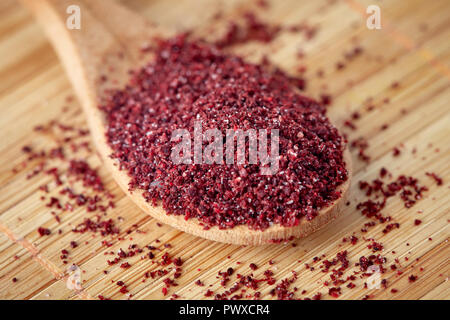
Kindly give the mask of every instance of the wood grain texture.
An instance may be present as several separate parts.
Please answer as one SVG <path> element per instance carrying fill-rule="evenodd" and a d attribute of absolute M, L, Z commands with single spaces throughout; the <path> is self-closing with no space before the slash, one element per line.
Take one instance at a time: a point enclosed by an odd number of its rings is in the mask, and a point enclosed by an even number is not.
<path fill-rule="evenodd" d="M 248 44 L 232 50 L 255 62 L 265 55 L 282 68 L 294 74 L 300 65 L 307 65 L 308 94 L 317 98 L 324 90 L 335 97 L 328 116 L 341 125 L 351 112 L 360 111 L 357 131 L 348 131 L 349 140 L 362 136 L 370 142 L 368 153 L 373 161 L 368 165 L 353 155 L 354 181 L 375 179 L 381 167 L 386 166 L 395 174 L 407 174 L 417 177 L 431 189 L 412 209 L 407 210 L 397 198 L 389 201 L 385 211 L 401 223 L 401 228 L 383 236 L 383 225 L 378 225 L 365 234 L 366 238 L 373 237 L 386 245 L 383 253 L 391 262 L 394 256 L 401 259 L 403 274 L 399 276 L 390 271 L 382 276 L 399 291 L 393 295 L 390 290 L 364 289 L 343 290 L 342 299 L 359 299 L 368 294 L 380 299 L 449 299 L 449 208 L 450 152 L 449 71 L 450 51 L 448 40 L 450 35 L 449 2 L 445 1 L 381 1 L 383 30 L 371 31 L 366 28 L 363 10 L 371 1 L 273 1 L 269 10 L 258 11 L 264 20 L 286 24 L 304 21 L 320 27 L 316 36 L 309 41 L 299 34 L 284 33 L 268 45 Z M 107 267 L 101 239 L 88 234 L 73 234 L 69 230 L 87 215 L 82 209 L 63 216 L 59 226 L 40 199 L 38 188 L 46 178 L 26 179 L 26 171 L 11 172 L 25 157 L 21 151 L 23 144 L 44 145 L 47 141 L 37 141 L 31 128 L 54 119 L 86 127 L 86 121 L 77 102 L 69 103 L 70 112 L 62 114 L 61 109 L 73 91 L 56 56 L 41 30 L 28 13 L 13 0 L 0 2 L 0 138 L 0 289 L 0 298 L 57 299 L 79 299 L 96 298 L 99 294 L 116 299 L 126 298 L 112 281 L 122 280 L 127 284 L 134 299 L 162 299 L 162 279 L 142 283 L 142 273 L 155 268 L 147 261 L 131 260 L 132 268 Z M 179 286 L 169 290 L 183 298 L 203 299 L 206 288 L 193 284 L 199 278 L 217 292 L 223 292 L 216 275 L 232 265 L 239 273 L 250 274 L 249 263 L 256 263 L 260 268 L 254 272 L 258 277 L 267 269 L 269 260 L 277 262 L 272 267 L 278 280 L 289 277 L 293 269 L 301 274 L 294 286 L 308 292 L 305 296 L 328 291 L 322 284 L 326 277 L 320 270 L 306 271 L 303 264 L 324 253 L 330 258 L 343 249 L 348 249 L 351 264 L 370 252 L 364 240 L 353 246 L 341 243 L 342 238 L 359 231 L 367 219 L 355 210 L 355 205 L 363 197 L 355 182 L 351 185 L 350 194 L 351 205 L 346 207 L 341 218 L 305 239 L 297 241 L 295 248 L 289 244 L 248 247 L 221 244 L 191 236 L 166 226 L 158 227 L 155 220 L 144 214 L 121 192 L 95 154 L 89 154 L 87 161 L 97 167 L 109 190 L 116 195 L 117 208 L 110 212 L 111 217 L 124 217 L 121 227 L 127 240 L 107 249 L 115 251 L 127 247 L 129 243 L 154 244 L 156 239 L 173 244 L 170 252 L 185 259 L 184 273 L 178 280 Z M 189 29 L 200 35 L 211 35 L 211 28 L 219 30 L 224 24 L 211 19 L 217 11 L 217 1 L 154 1 L 132 0 L 123 3 L 161 25 L 181 31 Z M 71 261 L 83 269 L 83 290 L 75 292 L 66 288 L 67 267 L 58 259 L 61 251 L 73 239 L 87 244 L 71 252 Z M 225 19 L 231 19 L 255 5 L 251 2 L 237 1 L 223 1 L 219 7 L 223 9 Z M 365 52 L 338 71 L 335 66 L 353 46 L 356 38 Z M 41 238 L 35 231 L 41 224 L 53 230 L 62 229 L 63 233 Z M 444 186 L 437 187 L 424 172 L 437 172 L 444 180 Z M 133 233 L 126 235 L 125 230 L 136 224 L 147 233 Z M 263 299 L 271 299 L 270 286 L 262 285 L 261 290 Z M 392 157 L 392 148 L 401 145 L 401 157 Z M 369 96 L 376 108 L 369 113 L 366 107 Z M 418 280 L 411 284 L 407 280 L 410 274 L 418 275 Z M 297 57 L 299 47 L 307 54 L 302 60 Z M 419 227 L 412 224 L 416 217 L 423 221 Z M 317 77 L 318 70 L 324 70 L 324 78 Z M 391 88 L 392 82 L 399 82 L 399 88 Z M 379 130 L 384 123 L 390 126 L 385 130 Z"/>

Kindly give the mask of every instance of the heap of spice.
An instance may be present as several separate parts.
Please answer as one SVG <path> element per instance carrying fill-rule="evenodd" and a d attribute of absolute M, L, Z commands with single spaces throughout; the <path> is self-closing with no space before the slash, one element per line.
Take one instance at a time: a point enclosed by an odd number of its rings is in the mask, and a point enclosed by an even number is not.
<path fill-rule="evenodd" d="M 328 121 L 325 107 L 299 94 L 292 84 L 292 79 L 282 73 L 271 73 L 262 66 L 244 62 L 241 58 L 221 52 L 217 47 L 197 41 L 190 41 L 183 35 L 166 40 L 160 40 L 154 51 L 155 57 L 145 68 L 133 71 L 128 85 L 124 89 L 110 91 L 100 108 L 105 113 L 107 121 L 106 137 L 113 152 L 112 157 L 118 160 L 121 168 L 127 171 L 130 177 L 130 190 L 141 189 L 146 200 L 155 204 L 161 203 L 168 214 L 183 215 L 186 219 L 197 218 L 206 227 L 232 228 L 237 225 L 247 225 L 251 228 L 263 230 L 276 223 L 288 227 L 297 225 L 302 218 L 313 219 L 319 210 L 340 197 L 339 187 L 348 177 L 343 155 L 344 141 L 336 128 Z M 195 121 L 201 121 L 203 129 L 218 128 L 224 136 L 227 129 L 240 129 L 244 131 L 251 129 L 279 130 L 279 169 L 274 175 L 261 175 L 259 164 L 230 165 L 225 164 L 174 164 L 171 160 L 171 152 L 178 141 L 172 141 L 171 136 L 175 129 L 187 129 L 193 137 Z"/>

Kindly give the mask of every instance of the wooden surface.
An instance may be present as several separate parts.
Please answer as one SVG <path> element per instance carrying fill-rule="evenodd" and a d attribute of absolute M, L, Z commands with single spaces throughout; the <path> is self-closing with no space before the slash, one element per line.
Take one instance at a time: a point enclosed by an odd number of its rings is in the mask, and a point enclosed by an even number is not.
<path fill-rule="evenodd" d="M 250 274 L 249 263 L 256 263 L 260 268 L 253 273 L 258 277 L 268 268 L 273 269 L 277 281 L 289 277 L 293 269 L 299 273 L 297 298 L 309 296 L 319 291 L 328 299 L 323 282 L 329 277 L 318 269 L 312 272 L 305 269 L 304 263 L 310 263 L 313 257 L 325 254 L 330 258 L 343 249 L 347 249 L 352 268 L 361 255 L 370 254 L 366 242 L 361 240 L 354 246 L 342 242 L 342 238 L 357 233 L 368 219 L 355 210 L 355 204 L 363 198 L 356 181 L 376 179 L 380 167 L 386 166 L 395 175 L 402 174 L 413 175 L 430 188 L 425 197 L 408 211 L 397 198 L 390 200 L 384 211 L 401 224 L 401 228 L 383 236 L 383 225 L 374 226 L 365 236 L 374 238 L 384 244 L 383 254 L 391 261 L 396 257 L 400 258 L 403 273 L 387 272 L 381 277 L 388 280 L 389 289 L 363 289 L 359 278 L 357 288 L 343 290 L 342 299 L 360 299 L 368 294 L 377 299 L 446 299 L 450 298 L 449 271 L 449 214 L 450 144 L 449 69 L 450 3 L 445 1 L 380 1 L 383 29 L 371 30 L 366 29 L 364 11 L 371 1 L 274 1 L 269 10 L 257 10 L 265 21 L 292 24 L 304 21 L 319 26 L 316 36 L 309 40 L 297 33 L 284 33 L 268 45 L 250 44 L 233 50 L 256 62 L 265 53 L 272 62 L 295 75 L 300 65 L 307 65 L 308 94 L 316 98 L 325 91 L 334 97 L 328 115 L 339 125 L 356 109 L 362 114 L 355 131 L 346 130 L 350 140 L 363 136 L 371 143 L 367 152 L 373 160 L 368 165 L 353 154 L 354 178 L 350 195 L 351 205 L 346 208 L 343 216 L 324 229 L 303 240 L 297 241 L 295 247 L 290 244 L 243 247 L 216 243 L 185 234 L 166 226 L 158 227 L 156 221 L 143 213 L 119 190 L 94 152 L 89 153 L 87 161 L 98 168 L 109 189 L 116 197 L 116 208 L 107 214 L 112 217 L 123 217 L 120 227 L 127 240 L 117 242 L 108 250 L 101 246 L 101 238 L 86 234 L 80 235 L 69 231 L 89 214 L 82 210 L 61 215 L 61 224 L 57 223 L 44 203 L 39 200 L 41 194 L 38 188 L 48 177 L 25 179 L 30 167 L 15 173 L 11 171 L 26 158 L 21 149 L 23 145 L 43 146 L 51 142 L 36 136 L 32 127 L 55 119 L 85 128 L 85 118 L 77 102 L 66 103 L 66 98 L 74 93 L 57 58 L 42 31 L 27 12 L 14 1 L 6 0 L 0 2 L 0 156 L 0 299 L 88 299 L 101 295 L 115 299 L 127 299 L 119 291 L 115 281 L 124 280 L 135 299 L 163 299 L 176 292 L 181 298 L 202 299 L 207 288 L 193 284 L 199 279 L 217 293 L 223 292 L 216 274 L 231 266 L 239 273 Z M 149 260 L 131 259 L 132 268 L 107 267 L 105 252 L 128 247 L 129 243 L 155 244 L 156 239 L 172 244 L 171 254 L 185 259 L 182 275 L 166 297 L 161 293 L 162 279 L 141 282 L 143 273 L 154 268 Z M 132 0 L 124 3 L 156 23 L 173 27 L 181 31 L 193 28 L 196 34 L 210 34 L 212 26 L 220 29 L 220 23 L 211 19 L 217 11 L 217 1 L 154 1 Z M 70 251 L 70 263 L 76 263 L 82 270 L 83 289 L 77 291 L 66 288 L 67 265 L 63 264 L 59 256 L 72 240 L 88 243 Z M 224 19 L 231 19 L 247 9 L 256 7 L 252 2 L 222 1 Z M 355 41 L 364 48 L 363 54 L 350 62 L 341 70 L 336 70 L 336 62 L 344 60 L 344 54 L 354 46 Z M 40 226 L 64 232 L 41 238 L 36 230 Z M 444 179 L 444 185 L 438 187 L 424 172 L 435 172 Z M 126 234 L 126 230 L 136 223 L 145 233 Z M 261 288 L 262 298 L 272 298 L 269 292 L 273 287 L 263 284 Z M 368 113 L 366 106 L 368 97 L 373 98 L 374 110 Z M 392 157 L 392 148 L 401 146 L 402 154 L 398 157 Z M 407 280 L 411 273 L 419 277 L 413 284 Z M 298 58 L 299 47 L 306 53 L 303 59 Z M 422 225 L 414 226 L 414 219 L 422 219 Z M 317 77 L 318 70 L 324 70 L 325 77 Z M 61 113 L 63 106 L 69 106 L 69 112 Z M 384 123 L 390 126 L 385 130 L 379 130 Z M 398 293 L 392 294 L 390 288 L 398 288 Z M 391 88 L 393 82 L 399 82 L 399 87 Z M 267 265 L 273 258 L 275 265 Z"/>

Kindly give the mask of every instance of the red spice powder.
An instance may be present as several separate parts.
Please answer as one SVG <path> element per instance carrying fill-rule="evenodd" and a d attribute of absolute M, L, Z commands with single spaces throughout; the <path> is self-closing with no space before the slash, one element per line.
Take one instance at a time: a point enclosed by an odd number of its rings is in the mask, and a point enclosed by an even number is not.
<path fill-rule="evenodd" d="M 360 185 L 362 189 L 367 191 L 367 196 L 375 195 L 375 199 L 364 204 L 360 204 L 360 209 L 366 209 L 373 208 L 381 210 L 384 206 L 386 199 L 398 193 L 405 202 L 405 206 L 409 207 L 414 204 L 416 200 L 420 199 L 422 191 L 427 190 L 417 185 L 417 180 L 410 177 L 403 177 L 393 182 L 393 185 L 389 184 L 385 184 L 377 179 L 370 183 Z M 58 147 L 54 148 L 44 154 L 35 153 L 31 147 L 25 146 L 22 151 L 30 155 L 31 159 L 48 157 L 52 159 L 59 159 L 68 161 L 69 165 L 68 176 L 83 182 L 83 186 L 99 191 L 103 191 L 103 186 L 95 171 L 91 169 L 87 163 L 83 161 L 66 159 L 64 148 Z M 260 282 L 265 282 L 269 285 L 274 285 L 275 281 L 272 271 L 266 270 L 264 273 L 265 278 L 258 279 L 253 277 L 253 275 L 245 276 L 237 273 L 238 281 L 223 293 L 215 295 L 215 299 L 234 299 L 251 298 L 258 299 L 261 294 L 258 290 L 252 294 L 245 294 L 246 289 L 250 289 L 254 290 L 258 289 Z M 349 262 L 347 259 L 347 252 L 344 251 L 337 254 L 336 258 L 331 260 L 324 260 L 320 268 L 322 272 L 330 273 L 330 281 L 326 281 L 323 285 L 327 286 L 331 284 L 335 286 L 329 289 L 330 296 L 337 298 L 342 294 L 341 289 L 346 282 L 355 280 L 355 276 L 343 277 L 344 272 L 349 266 Z M 115 234 L 119 232 L 112 220 L 101 221 L 100 216 L 97 216 L 97 221 L 88 219 L 74 229 L 75 232 L 99 232 L 103 235 Z M 280 299 L 295 299 L 294 294 L 298 288 L 288 289 L 297 279 L 296 273 L 292 278 L 286 278 L 277 283 L 270 293 Z M 168 91 L 163 94 L 161 99 L 166 101 L 161 104 L 157 104 L 158 109 L 157 113 L 162 110 L 166 117 L 169 115 L 168 110 L 172 110 L 169 104 L 174 103 L 188 103 L 185 101 L 179 102 L 174 95 L 180 95 L 186 88 L 168 85 Z M 92 211 L 97 209 L 96 204 L 99 200 L 95 198 L 91 198 L 82 194 L 78 195 L 68 188 L 64 188 L 60 194 L 69 196 L 70 199 L 76 199 L 78 205 L 87 205 L 87 210 Z M 143 122 L 150 127 L 153 123 L 146 122 L 149 114 L 145 108 L 150 107 L 150 103 L 140 107 L 139 114 L 134 113 L 137 110 L 127 110 L 129 101 L 125 101 L 128 93 L 124 91 L 121 97 L 125 100 L 124 109 L 131 112 L 124 115 L 133 117 L 134 124 Z M 385 257 L 372 255 L 367 257 L 362 256 L 356 265 L 363 271 L 367 271 L 368 267 L 375 264 L 381 266 L 381 271 L 384 272 L 382 266 L 386 261 Z M 185 57 L 178 61 L 177 50 L 173 45 L 167 42 L 162 44 L 156 53 L 162 55 L 168 53 L 168 60 L 175 58 L 169 63 L 186 63 L 189 61 Z M 177 279 L 181 274 L 180 266 L 184 263 L 180 258 L 172 259 L 166 251 L 161 257 L 161 261 L 152 261 L 163 267 L 172 263 L 177 268 L 172 278 Z M 134 245 L 129 247 L 130 251 L 126 252 L 120 249 L 117 258 L 112 261 L 107 262 L 111 265 L 116 264 L 123 259 L 131 257 L 144 251 Z M 37 170 L 35 174 L 42 172 L 53 177 L 55 182 L 58 186 L 62 184 L 57 167 L 46 170 L 42 168 Z M 68 204 L 61 203 L 60 199 L 52 197 L 49 200 L 48 206 L 62 210 L 72 210 Z M 170 268 L 151 271 L 145 273 L 145 278 L 153 278 L 167 276 L 172 269 Z M 224 272 L 219 272 L 219 278 L 223 286 L 230 282 L 230 278 L 234 273 L 234 269 L 230 268 Z M 140 80 L 140 90 L 156 79 L 146 80 L 142 73 L 136 72 L 134 81 Z M 168 278 L 163 281 L 165 287 L 162 288 L 162 294 L 167 295 L 170 287 L 178 285 L 172 279 Z M 276 81 L 284 78 L 287 82 L 287 86 L 293 84 L 292 79 L 285 75 L 280 71 L 276 71 L 275 75 L 272 74 Z M 383 249 L 383 245 L 370 239 L 368 240 L 373 242 L 367 246 L 375 252 Z M 360 148 L 360 157 L 365 160 L 364 150 L 368 147 L 359 141 L 353 146 Z M 387 233 L 394 229 L 399 228 L 399 223 L 391 223 L 386 226 L 382 233 Z M 201 89 L 195 88 L 198 97 L 192 99 L 193 104 L 203 98 L 205 102 L 207 98 L 201 97 L 204 93 Z M 121 286 L 120 292 L 124 294 L 129 292 L 127 287 L 122 281 L 118 281 L 117 285 Z M 359 239 L 354 236 L 344 238 L 343 243 L 348 241 L 352 244 L 356 244 Z M 433 173 L 426 173 L 435 180 L 438 185 L 442 185 L 442 179 Z M 380 171 L 380 179 L 391 175 L 384 167 Z M 303 105 L 302 108 L 308 109 L 309 108 L 314 109 L 311 114 L 315 112 L 322 113 L 317 106 L 307 106 Z M 390 217 L 384 218 L 377 211 L 373 216 L 382 220 L 382 222 L 389 221 Z M 124 140 L 123 143 L 134 142 L 135 135 L 125 135 L 130 140 Z M 41 236 L 43 235 L 50 234 L 50 230 L 43 228 L 39 228 Z M 135 94 L 148 98 L 153 96 L 145 92 L 140 91 Z M 357 286 L 352 282 L 345 284 L 346 288 L 352 289 Z M 208 289 L 205 294 L 206 298 L 214 295 L 214 292 Z M 132 267 L 127 261 L 119 265 L 123 268 Z M 69 252 L 63 249 L 61 258 L 67 258 Z M 75 129 L 68 127 L 60 126 L 61 130 L 72 131 Z M 411 275 L 408 279 L 410 282 L 414 282 L 418 276 Z M 318 293 L 311 298 L 317 300 L 321 299 L 321 293 Z M 40 189 L 45 192 L 49 192 L 47 185 L 43 185 Z M 245 110 L 255 110 L 259 112 L 258 108 L 253 108 L 245 106 Z M 162 250 L 151 246 L 147 246 L 147 250 Z M 156 256 L 149 251 L 148 257 L 153 260 Z M 201 106 L 194 106 L 199 110 L 205 112 L 205 108 Z M 136 160 L 141 162 L 142 158 L 129 158 L 128 161 Z M 203 282 L 197 279 L 196 284 L 200 286 L 204 286 Z M 79 245 L 75 242 L 72 242 L 70 247 L 75 248 Z M 384 278 L 382 284 L 385 289 L 387 288 L 387 282 Z M 249 267 L 253 270 L 257 269 L 256 265 L 252 263 Z M 351 119 L 355 120 L 359 118 L 359 114 L 355 114 Z M 321 258 L 315 257 L 312 262 L 322 261 Z M 370 223 L 366 223 L 364 227 L 370 227 L 375 224 Z M 109 300 L 103 296 L 99 295 L 99 300 Z M 390 266 L 393 271 L 398 268 L 394 264 Z M 178 298 L 178 295 L 172 293 L 172 299 Z M 170 248 L 170 244 L 163 244 L 164 248 Z M 145 149 L 145 143 L 137 145 Z M 391 289 L 391 293 L 396 293 L 398 289 Z M 161 130 L 157 139 L 164 135 Z M 421 221 L 415 220 L 415 225 L 419 225 Z M 162 49 L 174 52 L 163 53 Z M 178 81 L 174 75 L 171 81 Z M 160 115 L 159 120 L 163 120 L 164 115 Z M 374 201 L 380 198 L 382 199 L 380 203 Z M 163 148 L 164 143 L 160 143 L 159 147 Z M 166 168 L 159 167 L 155 170 L 161 170 Z M 261 70 L 265 77 L 268 74 Z M 198 76 L 202 76 L 202 72 L 198 72 Z M 268 94 L 264 92 L 262 99 Z M 372 216 L 369 209 L 368 216 Z M 370 298 L 370 296 L 365 296 L 364 299 Z M 273 107 L 273 105 L 268 104 L 268 107 Z M 268 264 L 273 264 L 272 259 Z M 200 165 L 200 171 L 204 169 Z M 179 188 L 182 185 L 174 185 Z M 310 271 L 315 270 L 311 266 Z M 14 277 L 13 282 L 18 281 Z M 307 293 L 303 289 L 302 294 Z M 277 83 L 273 83 L 276 88 Z M 255 104 L 259 101 L 255 99 Z M 140 115 L 143 119 L 138 119 Z M 201 192 L 201 188 L 196 189 Z M 247 68 L 244 64 L 243 69 Z M 242 94 L 245 98 L 246 93 Z M 216 184 L 212 187 L 217 188 Z M 151 159 L 155 161 L 156 157 Z M 133 169 L 139 169 L 137 166 Z M 113 116 L 117 117 L 118 113 Z M 367 275 L 361 274 L 362 277 Z M 238 99 L 242 95 L 238 95 Z M 229 75 L 233 78 L 234 75 Z M 143 84 L 148 80 L 148 83 Z M 310 101 L 307 103 L 314 103 Z"/>
<path fill-rule="evenodd" d="M 398 147 L 394 147 L 393 152 L 393 156 L 396 157 L 400 155 L 401 153 L 400 149 Z"/>
<path fill-rule="evenodd" d="M 367 217 L 376 219 L 383 223 L 391 220 L 391 217 L 385 217 L 380 213 L 385 206 L 388 199 L 398 194 L 400 198 L 403 202 L 405 207 L 408 208 L 412 207 L 422 196 L 423 192 L 428 191 L 427 187 L 419 185 L 418 179 L 408 176 L 400 175 L 397 179 L 389 183 L 386 183 L 380 179 L 376 179 L 371 182 L 360 181 L 359 188 L 364 191 L 366 195 L 369 199 L 357 205 L 357 209 L 361 211 Z M 389 232 L 393 228 L 397 227 L 396 225 L 388 226 L 385 233 Z M 370 196 L 373 200 L 369 198 Z"/>
<path fill-rule="evenodd" d="M 366 162 L 370 162 L 370 155 L 369 157 L 366 153 L 366 150 L 369 146 L 368 142 L 362 137 L 361 137 L 351 141 L 350 145 L 351 149 L 357 149 L 358 151 L 358 156 L 361 160 Z"/>
<path fill-rule="evenodd" d="M 161 40 L 155 50 L 155 59 L 144 68 L 134 72 L 128 85 L 124 89 L 111 92 L 101 107 L 107 118 L 107 139 L 113 151 L 112 157 L 119 160 L 121 169 L 126 169 L 130 177 L 130 189 L 144 189 L 144 198 L 154 204 L 161 202 L 163 207 L 169 214 L 184 215 L 186 219 L 196 217 L 207 227 L 217 225 L 221 228 L 231 228 L 237 225 L 246 225 L 255 229 L 267 229 L 272 223 L 295 227 L 303 217 L 310 220 L 316 216 L 318 211 L 341 196 L 335 189 L 348 178 L 343 159 L 343 140 L 336 128 L 327 120 L 325 108 L 312 100 L 298 94 L 291 84 L 290 79 L 281 73 L 270 73 L 261 66 L 247 63 L 238 57 L 224 54 L 213 46 L 198 42 L 189 42 L 184 35 L 167 40 Z M 203 128 L 220 128 L 223 135 L 226 129 L 278 129 L 280 134 L 280 151 L 279 172 L 271 176 L 262 176 L 258 165 L 174 165 L 169 158 L 175 143 L 169 140 L 174 129 L 187 129 L 192 134 L 196 120 L 202 121 Z"/>
<path fill-rule="evenodd" d="M 212 290 L 208 289 L 205 293 L 204 296 L 207 297 L 211 297 L 214 293 Z"/>
<path fill-rule="evenodd" d="M 441 186 L 443 183 L 443 179 L 438 176 L 437 174 L 433 173 L 426 172 L 426 175 L 432 177 L 435 181 L 438 186 Z"/>
<path fill-rule="evenodd" d="M 31 146 L 22 146 L 22 151 L 27 155 L 27 159 L 21 163 L 21 169 L 25 169 L 29 165 L 34 167 L 27 175 L 28 180 L 40 174 L 49 175 L 53 182 L 39 186 L 39 190 L 46 194 L 53 192 L 52 197 L 41 196 L 40 198 L 48 208 L 53 208 L 50 212 L 58 223 L 60 223 L 64 212 L 73 211 L 77 208 L 83 207 L 89 212 L 98 210 L 104 213 L 110 208 L 114 207 L 112 200 L 113 196 L 105 190 L 102 182 L 96 170 L 90 167 L 87 161 L 73 158 L 76 154 L 80 158 L 85 158 L 85 154 L 79 154 L 82 149 L 90 153 L 89 141 L 87 136 L 89 132 L 84 129 L 76 128 L 70 125 L 64 124 L 56 120 L 51 120 L 47 124 L 36 126 L 34 130 L 40 138 L 45 137 L 52 137 L 52 141 L 48 142 L 44 146 L 52 145 L 47 149 L 34 150 Z M 37 230 L 41 236 L 50 235 L 51 231 L 46 228 L 41 227 Z M 73 249 L 79 245 L 73 241 L 69 244 Z M 67 254 L 62 254 L 61 259 L 66 263 Z M 75 185 L 78 181 L 82 183 L 82 187 Z M 15 168 L 13 172 L 18 172 L 19 168 Z M 75 188 L 80 190 L 75 192 Z M 58 233 L 62 233 L 61 228 Z M 36 160 L 40 161 L 37 165 Z"/>
<path fill-rule="evenodd" d="M 321 300 L 321 293 L 318 293 L 316 294 L 312 297 L 312 300 Z"/>
<path fill-rule="evenodd" d="M 51 231 L 49 229 L 41 227 L 39 227 L 38 230 L 38 232 L 41 237 L 43 236 L 50 235 L 51 233 Z"/>
<path fill-rule="evenodd" d="M 418 277 L 414 275 L 410 275 L 408 278 L 409 282 L 415 282 L 418 278 Z"/>
<path fill-rule="evenodd" d="M 74 176 L 79 180 L 83 181 L 83 186 L 92 188 L 97 191 L 103 191 L 104 187 L 102 182 L 96 171 L 89 166 L 88 163 L 82 160 L 71 160 L 69 165 L 68 174 L 70 176 Z"/>
<path fill-rule="evenodd" d="M 375 241 L 372 241 L 372 243 L 368 245 L 368 248 L 372 250 L 374 252 L 380 251 L 384 248 L 382 244 Z"/>
<path fill-rule="evenodd" d="M 225 34 L 213 43 L 220 48 L 224 48 L 236 45 L 245 44 L 253 41 L 265 43 L 270 43 L 284 31 L 288 32 L 299 33 L 301 32 L 306 40 L 312 39 L 316 34 L 318 30 L 318 26 L 312 26 L 304 22 L 294 25 L 284 26 L 277 24 L 272 24 L 262 21 L 253 11 L 245 11 L 241 16 L 238 22 L 234 21 L 229 22 Z"/>
<path fill-rule="evenodd" d="M 295 298 L 294 293 L 295 289 L 294 287 L 294 291 L 290 291 L 289 289 L 292 283 L 297 279 L 297 276 L 294 272 L 294 274 L 291 278 L 287 278 L 282 280 L 278 283 L 274 289 L 270 291 L 271 296 L 272 295 L 276 295 L 279 301 L 280 300 L 294 300 Z"/>
<path fill-rule="evenodd" d="M 195 284 L 198 286 L 204 286 L 204 284 L 199 278 L 196 282 L 195 280 Z"/>
<path fill-rule="evenodd" d="M 339 287 L 334 287 L 329 289 L 329 295 L 333 297 L 334 298 L 338 298 L 341 294 L 341 288 Z"/>
<path fill-rule="evenodd" d="M 273 26 L 263 22 L 252 12 L 247 12 L 243 15 L 244 21 L 243 25 L 235 22 L 230 22 L 227 30 L 224 36 L 215 43 L 219 48 L 223 48 L 252 41 L 257 41 L 265 43 L 271 42 L 279 34 L 282 29 L 280 26 Z"/>
<path fill-rule="evenodd" d="M 111 219 L 106 220 L 102 220 L 100 216 L 96 216 L 95 220 L 89 218 L 85 218 L 83 222 L 79 224 L 76 228 L 72 229 L 73 232 L 78 233 L 92 232 L 93 233 L 100 233 L 102 236 L 118 234 L 120 230 L 115 226 L 115 222 Z"/>
<path fill-rule="evenodd" d="M 126 286 L 122 286 L 119 291 L 120 293 L 125 294 L 129 292 L 127 287 Z"/>
<path fill-rule="evenodd" d="M 387 225 L 386 226 L 382 231 L 385 235 L 386 234 L 395 229 L 400 228 L 400 224 L 398 223 L 391 223 Z"/>

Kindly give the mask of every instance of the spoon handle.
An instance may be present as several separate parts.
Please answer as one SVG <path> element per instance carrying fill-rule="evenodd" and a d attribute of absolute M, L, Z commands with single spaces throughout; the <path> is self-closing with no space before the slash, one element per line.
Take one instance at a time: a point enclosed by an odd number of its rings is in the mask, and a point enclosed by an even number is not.
<path fill-rule="evenodd" d="M 100 79 L 105 77 L 117 79 L 126 79 L 128 70 L 138 61 L 141 54 L 142 45 L 150 40 L 156 29 L 146 19 L 111 0 L 92 1 L 86 0 L 20 0 L 31 12 L 37 19 L 43 27 L 64 66 L 77 95 L 80 99 L 83 106 L 96 107 L 98 99 L 105 85 Z"/>

